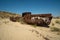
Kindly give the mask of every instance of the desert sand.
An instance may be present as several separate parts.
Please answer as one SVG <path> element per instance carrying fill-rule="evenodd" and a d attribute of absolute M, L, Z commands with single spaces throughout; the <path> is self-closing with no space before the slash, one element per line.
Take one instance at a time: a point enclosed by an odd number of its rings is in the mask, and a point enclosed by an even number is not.
<path fill-rule="evenodd" d="M 52 23 L 56 24 L 54 26 L 60 28 L 60 24 L 57 24 L 53 22 L 57 19 L 52 19 L 50 26 L 49 24 L 50 27 L 49 27 L 50 28 L 44 27 L 39 26 L 35 27 L 31 26 L 33 25 L 23 24 L 19 22 L 13 22 L 8 19 L 1 19 L 0 17 L 0 40 L 60 40 L 60 35 L 57 35 L 57 32 L 52 32 L 50 29 L 51 26 L 52 28 L 53 27 L 52 24 Z M 58 20 L 60 20 L 59 18 Z"/>

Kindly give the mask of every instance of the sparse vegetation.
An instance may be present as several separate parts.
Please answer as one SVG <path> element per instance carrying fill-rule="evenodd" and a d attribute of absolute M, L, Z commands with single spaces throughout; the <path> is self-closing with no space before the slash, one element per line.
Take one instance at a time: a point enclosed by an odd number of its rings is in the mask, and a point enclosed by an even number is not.
<path fill-rule="evenodd" d="M 32 26 L 36 28 L 38 26 L 36 24 L 32 25 Z"/>
<path fill-rule="evenodd" d="M 52 26 L 54 26 L 54 23 L 52 23 Z"/>
<path fill-rule="evenodd" d="M 58 32 L 57 35 L 60 35 L 60 32 Z"/>
<path fill-rule="evenodd" d="M 55 27 L 51 27 L 51 31 L 58 32 L 60 32 L 60 28 Z"/>
<path fill-rule="evenodd" d="M 3 18 L 10 18 L 12 16 L 17 16 L 15 15 L 21 16 L 21 15 L 14 13 L 4 11 L 0 11 L 0 17 Z"/>
<path fill-rule="evenodd" d="M 5 24 L 9 23 L 9 21 L 4 21 Z"/>
<path fill-rule="evenodd" d="M 60 21 L 58 20 L 54 21 L 59 24 L 60 24 Z"/>
<path fill-rule="evenodd" d="M 46 37 L 42 37 L 46 40 L 48 40 L 50 39 Z"/>
<path fill-rule="evenodd" d="M 19 22 L 22 24 L 25 24 L 24 20 L 21 18 L 18 20 L 16 21 Z"/>

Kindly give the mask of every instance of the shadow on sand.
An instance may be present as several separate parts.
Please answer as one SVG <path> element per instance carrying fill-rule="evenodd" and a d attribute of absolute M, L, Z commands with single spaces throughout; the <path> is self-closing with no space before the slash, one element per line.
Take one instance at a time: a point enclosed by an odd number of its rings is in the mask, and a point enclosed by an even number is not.
<path fill-rule="evenodd" d="M 49 28 L 49 26 L 47 25 L 37 25 L 37 26 Z"/>

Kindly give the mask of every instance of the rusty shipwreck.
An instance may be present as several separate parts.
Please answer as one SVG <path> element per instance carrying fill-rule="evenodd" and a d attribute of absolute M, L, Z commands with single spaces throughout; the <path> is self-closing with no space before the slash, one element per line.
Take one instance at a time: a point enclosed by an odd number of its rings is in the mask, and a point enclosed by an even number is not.
<path fill-rule="evenodd" d="M 33 24 L 40 25 L 49 25 L 51 23 L 52 15 L 53 14 L 31 14 L 31 12 L 25 12 L 21 14 L 23 15 L 22 16 L 24 21 L 25 22 L 29 24 Z"/>
<path fill-rule="evenodd" d="M 20 19 L 23 19 L 23 23 L 24 22 L 28 24 L 32 24 L 39 25 L 49 25 L 51 22 L 52 18 L 52 14 L 31 14 L 31 12 L 23 12 L 22 15 L 22 17 L 17 16 L 13 17 L 14 16 L 10 17 L 11 22 L 12 21 L 15 22 Z"/>

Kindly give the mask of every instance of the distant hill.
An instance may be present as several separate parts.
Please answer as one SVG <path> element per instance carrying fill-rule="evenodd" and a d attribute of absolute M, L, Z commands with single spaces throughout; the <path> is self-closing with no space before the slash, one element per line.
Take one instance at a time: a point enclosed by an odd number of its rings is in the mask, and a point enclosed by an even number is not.
<path fill-rule="evenodd" d="M 17 16 L 21 17 L 21 15 L 19 14 L 8 12 L 4 11 L 0 11 L 0 17 L 3 18 L 8 18 L 12 16 Z"/>

